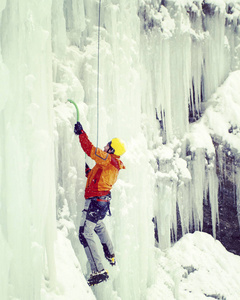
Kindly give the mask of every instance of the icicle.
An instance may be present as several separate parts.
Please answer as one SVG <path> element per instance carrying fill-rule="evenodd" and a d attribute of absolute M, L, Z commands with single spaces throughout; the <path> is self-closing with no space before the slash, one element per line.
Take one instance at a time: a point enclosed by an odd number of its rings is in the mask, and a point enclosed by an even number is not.
<path fill-rule="evenodd" d="M 192 177 L 192 181 L 190 191 L 191 203 L 193 204 L 188 208 L 191 210 L 192 207 L 193 213 L 193 221 L 194 229 L 197 230 L 202 230 L 203 222 L 203 195 L 205 188 L 205 150 L 200 148 L 199 148 L 193 153 L 193 157 L 191 163 L 190 172 Z M 191 211 L 190 212 L 189 210 L 189 215 L 191 212 Z"/>
<path fill-rule="evenodd" d="M 209 200 L 211 207 L 212 227 L 213 235 L 216 240 L 216 228 L 219 223 L 218 201 L 218 180 L 216 172 L 215 159 L 213 158 L 210 165 L 208 167 L 208 184 L 209 196 Z"/>
<path fill-rule="evenodd" d="M 182 235 L 183 235 L 189 232 L 189 225 L 192 224 L 193 220 L 192 219 L 192 204 L 190 200 L 190 184 L 189 182 L 187 183 L 183 183 L 178 186 L 178 195 L 177 193 L 178 198 L 177 200 L 180 218 L 181 225 L 182 231 Z"/>
<path fill-rule="evenodd" d="M 236 197 L 237 213 L 239 226 L 240 228 L 240 168 L 238 167 L 236 167 L 236 182 L 235 180 L 236 188 Z"/>
<path fill-rule="evenodd" d="M 228 59 L 227 54 L 229 54 L 225 52 L 224 34 L 225 30 L 225 11 L 223 7 L 212 7 L 211 12 L 214 12 L 214 17 L 212 14 L 208 14 L 209 11 L 205 11 L 206 14 L 203 22 L 203 26 L 206 33 L 206 37 L 204 45 L 204 66 L 203 70 L 204 86 L 204 99 L 208 100 L 213 93 L 215 92 L 216 88 L 220 86 L 226 78 L 229 72 L 230 66 L 226 62 Z"/>
<path fill-rule="evenodd" d="M 158 192 L 158 196 L 155 202 L 155 214 L 157 222 L 158 233 L 159 243 L 159 248 L 164 249 L 169 248 L 171 244 L 171 230 L 176 236 L 176 182 L 172 181 L 167 178 L 165 179 L 159 174 L 159 178 L 157 190 Z"/>

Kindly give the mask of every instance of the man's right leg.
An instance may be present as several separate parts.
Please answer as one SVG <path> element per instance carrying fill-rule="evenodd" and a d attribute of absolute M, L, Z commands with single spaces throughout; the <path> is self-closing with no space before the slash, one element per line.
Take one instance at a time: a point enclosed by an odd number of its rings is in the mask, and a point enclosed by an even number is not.
<path fill-rule="evenodd" d="M 96 225 L 97 224 L 87 219 L 88 211 L 91 200 L 86 200 L 84 209 L 82 213 L 81 221 L 80 222 L 79 235 L 79 239 L 84 248 L 86 254 L 91 267 L 92 272 L 98 272 L 102 270 L 103 270 L 103 266 L 101 262 L 101 259 L 97 251 L 96 243 L 95 242 L 93 237 L 93 233 Z"/>

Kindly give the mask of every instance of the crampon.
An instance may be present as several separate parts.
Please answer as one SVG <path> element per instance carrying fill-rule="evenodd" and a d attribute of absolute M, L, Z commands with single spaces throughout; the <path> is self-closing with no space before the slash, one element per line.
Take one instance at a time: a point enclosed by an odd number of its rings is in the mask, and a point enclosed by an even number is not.
<path fill-rule="evenodd" d="M 109 277 L 108 272 L 106 270 L 102 270 L 102 271 L 94 273 L 91 274 L 89 279 L 88 280 L 88 284 L 89 286 L 93 286 L 107 280 Z"/>

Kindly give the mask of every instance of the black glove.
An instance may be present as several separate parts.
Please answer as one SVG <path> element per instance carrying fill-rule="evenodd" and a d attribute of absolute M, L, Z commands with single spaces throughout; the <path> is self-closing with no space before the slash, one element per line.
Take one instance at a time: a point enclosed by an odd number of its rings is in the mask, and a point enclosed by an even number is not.
<path fill-rule="evenodd" d="M 83 129 L 82 124 L 81 126 L 80 122 L 77 122 L 74 127 L 74 132 L 76 135 L 80 135 L 82 133 Z"/>

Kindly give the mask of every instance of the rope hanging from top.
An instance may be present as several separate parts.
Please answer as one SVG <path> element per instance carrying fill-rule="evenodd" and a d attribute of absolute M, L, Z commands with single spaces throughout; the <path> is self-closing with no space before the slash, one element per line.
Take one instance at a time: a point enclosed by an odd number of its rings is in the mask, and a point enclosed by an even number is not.
<path fill-rule="evenodd" d="M 99 82 L 100 58 L 100 29 L 101 5 L 101 0 L 99 0 L 99 4 L 98 19 L 98 56 L 97 73 L 97 141 L 96 146 L 98 147 L 99 128 Z"/>

